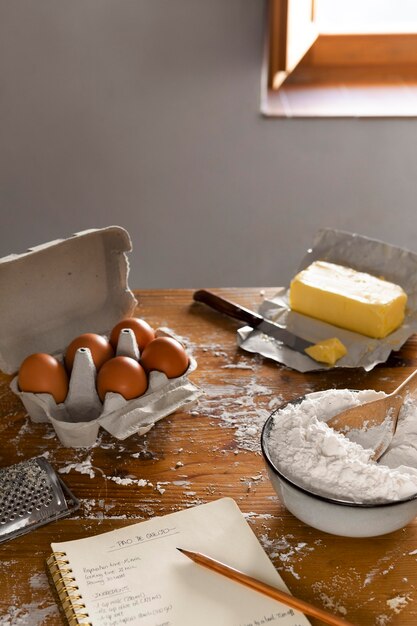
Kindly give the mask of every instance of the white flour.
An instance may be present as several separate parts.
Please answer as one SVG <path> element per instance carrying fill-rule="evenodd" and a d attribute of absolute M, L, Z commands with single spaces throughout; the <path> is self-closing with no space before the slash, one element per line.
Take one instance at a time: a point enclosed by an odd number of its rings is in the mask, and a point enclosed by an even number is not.
<path fill-rule="evenodd" d="M 283 474 L 301 486 L 323 495 L 354 502 L 381 502 L 403 499 L 417 493 L 417 405 L 407 401 L 402 408 L 396 434 L 391 444 L 379 463 L 371 461 L 372 450 L 363 447 L 327 426 L 326 421 L 339 412 L 349 407 L 381 397 L 383 393 L 370 390 L 355 392 L 348 390 L 329 390 L 310 394 L 299 404 L 290 404 L 277 412 L 271 429 L 268 447 L 271 458 Z"/>

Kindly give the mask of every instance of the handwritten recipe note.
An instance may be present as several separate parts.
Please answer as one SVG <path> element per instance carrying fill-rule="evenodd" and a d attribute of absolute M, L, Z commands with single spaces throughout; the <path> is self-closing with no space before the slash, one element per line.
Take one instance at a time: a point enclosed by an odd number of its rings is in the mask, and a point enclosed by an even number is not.
<path fill-rule="evenodd" d="M 202 552 L 286 592 L 285 585 L 248 525 L 235 502 L 228 497 L 213 502 L 85 539 L 51 544 L 54 554 L 64 554 L 88 614 L 88 621 L 94 626 L 136 625 L 145 626 L 210 626 L 217 624 L 224 626 L 306 626 L 310 623 L 302 614 L 205 568 L 199 566 L 177 551 L 177 547 Z"/>

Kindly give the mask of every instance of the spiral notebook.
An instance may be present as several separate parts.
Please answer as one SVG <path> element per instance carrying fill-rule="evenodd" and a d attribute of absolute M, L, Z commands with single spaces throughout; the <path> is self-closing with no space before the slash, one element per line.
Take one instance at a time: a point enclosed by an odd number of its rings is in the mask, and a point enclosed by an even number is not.
<path fill-rule="evenodd" d="M 247 523 L 234 500 L 224 497 L 216 501 L 84 539 L 51 544 L 53 554 L 46 562 L 63 611 L 70 625 L 113 626 L 211 626 L 218 624 L 224 626 L 255 626 L 266 624 L 274 626 L 308 626 L 309 623 L 303 614 L 194 563 L 178 551 L 176 547 L 203 552 L 269 584 L 288 592 L 284 583 Z"/>

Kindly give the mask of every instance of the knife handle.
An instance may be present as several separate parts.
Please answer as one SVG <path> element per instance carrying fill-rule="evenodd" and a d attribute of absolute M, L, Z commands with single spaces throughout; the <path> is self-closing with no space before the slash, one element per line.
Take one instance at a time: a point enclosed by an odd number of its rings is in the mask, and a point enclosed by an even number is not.
<path fill-rule="evenodd" d="M 243 307 L 223 298 L 207 290 L 199 290 L 193 293 L 193 300 L 206 304 L 217 311 L 224 314 L 246 323 L 253 328 L 256 328 L 264 319 L 259 315 L 250 310 Z"/>

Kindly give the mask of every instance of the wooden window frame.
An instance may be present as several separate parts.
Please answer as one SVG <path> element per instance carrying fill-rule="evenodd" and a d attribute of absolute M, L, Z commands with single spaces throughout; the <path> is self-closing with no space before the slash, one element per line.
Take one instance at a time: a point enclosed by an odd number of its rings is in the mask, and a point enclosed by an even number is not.
<path fill-rule="evenodd" d="M 305 53 L 293 67 L 288 61 L 288 11 L 291 3 L 298 0 L 269 0 L 268 34 L 266 62 L 267 67 L 263 98 L 263 113 L 269 116 L 289 117 L 282 102 L 295 95 L 305 101 L 304 114 L 295 116 L 308 116 L 308 94 L 314 94 L 315 100 L 312 116 L 321 116 L 317 95 L 320 89 L 324 99 L 326 93 L 336 94 L 343 91 L 344 105 L 333 116 L 361 116 L 354 105 L 349 115 L 348 95 L 353 93 L 357 108 L 358 98 L 366 99 L 365 116 L 374 117 L 417 117 L 417 33 L 319 34 L 317 28 L 317 35 L 310 45 L 306 42 Z M 376 98 L 384 96 L 388 89 L 390 94 L 389 103 L 377 102 Z M 323 103 L 323 116 L 333 117 L 328 104 Z M 407 91 L 407 107 L 400 101 Z M 392 98 L 398 90 L 398 108 Z M 410 99 L 415 100 L 414 106 Z M 375 103 L 372 107 L 372 97 Z"/>
<path fill-rule="evenodd" d="M 278 89 L 297 66 L 301 59 L 317 38 L 317 30 L 314 26 L 314 0 L 270 0 L 268 14 L 269 30 L 269 63 L 268 84 L 271 89 Z M 294 9 L 303 2 L 304 16 L 295 16 L 296 20 L 292 20 Z M 299 26 L 298 19 L 302 22 Z"/>

